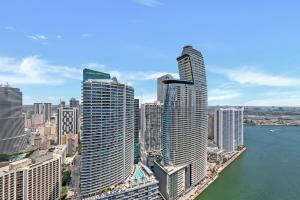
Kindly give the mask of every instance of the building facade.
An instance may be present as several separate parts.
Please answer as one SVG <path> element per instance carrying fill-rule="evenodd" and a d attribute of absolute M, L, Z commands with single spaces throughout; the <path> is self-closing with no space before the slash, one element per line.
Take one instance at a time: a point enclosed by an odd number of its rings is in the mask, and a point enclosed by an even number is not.
<path fill-rule="evenodd" d="M 140 158 L 140 140 L 139 136 L 140 126 L 140 112 L 139 103 L 139 99 L 134 99 L 134 163 L 137 164 L 139 162 Z"/>
<path fill-rule="evenodd" d="M 53 200 L 57 200 L 60 198 L 61 180 L 61 156 L 56 154 L 50 153 L 49 152 L 34 158 L 26 158 L 12 163 L 7 166 L 0 168 L 0 199 L 4 199 L 31 200 L 39 200 L 44 199 Z"/>
<path fill-rule="evenodd" d="M 177 58 L 180 78 L 180 80 L 165 80 L 164 82 L 166 89 L 163 111 L 163 136 L 162 161 L 160 165 L 163 171 L 167 171 L 173 168 L 177 169 L 183 167 L 184 169 L 184 191 L 188 190 L 199 183 L 206 176 L 207 148 L 208 127 L 207 108 L 207 89 L 205 68 L 203 58 L 201 53 L 190 46 L 184 46 L 181 57 Z M 175 197 L 170 194 L 171 190 L 167 190 L 167 194 L 164 198 L 171 199 L 175 199 L 178 197 Z M 178 181 L 176 184 L 178 188 L 181 184 L 177 178 L 172 181 Z"/>
<path fill-rule="evenodd" d="M 45 122 L 49 121 L 52 114 L 52 104 L 50 103 L 34 103 L 33 107 L 34 111 L 34 114 L 42 114 L 43 116 L 43 121 Z"/>
<path fill-rule="evenodd" d="M 78 126 L 79 120 L 79 111 L 77 107 L 59 107 L 57 111 L 57 122 L 58 140 L 58 144 L 63 144 L 62 141 L 62 137 L 67 134 L 78 134 L 79 130 L 79 124 Z"/>
<path fill-rule="evenodd" d="M 17 88 L 13 88 L 9 86 L 0 86 L 0 153 L 12 153 L 21 151 L 25 149 L 27 144 L 27 138 L 26 134 L 24 130 L 25 124 L 24 118 L 22 114 L 22 92 Z"/>
<path fill-rule="evenodd" d="M 83 95 L 83 130 L 81 143 L 82 147 L 80 176 L 81 194 L 82 197 L 88 197 L 102 193 L 105 189 L 123 182 L 127 179 L 133 170 L 134 162 L 134 89 L 130 86 L 118 82 L 116 78 L 110 78 L 109 74 L 103 73 L 88 69 L 84 69 L 83 74 L 82 97 Z"/>
<path fill-rule="evenodd" d="M 142 104 L 141 109 L 141 137 L 142 141 L 141 142 L 143 146 L 143 150 L 147 152 L 160 152 L 162 148 L 162 118 L 163 104 L 158 101 L 157 101 L 153 103 L 148 103 Z"/>
<path fill-rule="evenodd" d="M 214 126 L 215 124 L 214 131 L 214 139 L 220 150 L 222 150 L 226 153 L 228 153 L 232 152 L 238 148 L 239 146 L 243 146 L 244 144 L 244 140 L 243 119 L 243 113 L 244 109 L 242 108 L 218 108 L 215 110 L 214 121 Z"/>
<path fill-rule="evenodd" d="M 160 101 L 162 104 L 164 101 L 165 91 L 166 89 L 164 84 L 163 81 L 168 80 L 169 80 L 173 79 L 172 75 L 168 74 L 167 74 L 165 75 L 164 75 L 158 78 L 157 81 L 157 101 Z"/>
<path fill-rule="evenodd" d="M 76 98 L 71 98 L 69 102 L 70 107 L 74 108 L 72 107 L 79 108 L 80 105 L 79 100 L 74 99 Z"/>

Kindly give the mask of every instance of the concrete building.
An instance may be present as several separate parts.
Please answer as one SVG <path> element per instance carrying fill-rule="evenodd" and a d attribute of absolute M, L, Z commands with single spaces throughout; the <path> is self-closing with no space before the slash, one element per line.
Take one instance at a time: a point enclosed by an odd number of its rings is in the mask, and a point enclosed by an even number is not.
<path fill-rule="evenodd" d="M 153 168 L 153 160 L 153 159 L 155 159 L 150 157 L 155 157 L 156 155 L 161 153 L 162 147 L 162 118 L 163 104 L 158 101 L 157 101 L 153 103 L 148 103 L 142 104 L 141 109 L 141 146 L 142 162 L 148 166 Z"/>
<path fill-rule="evenodd" d="M 180 78 L 180 80 L 165 80 L 166 91 L 163 110 L 163 138 L 162 161 L 154 166 L 154 172 L 163 172 L 156 176 L 160 182 L 159 187 L 161 192 L 166 199 L 175 199 L 191 188 L 199 183 L 206 176 L 207 148 L 208 127 L 207 106 L 207 93 L 206 76 L 204 62 L 201 53 L 190 46 L 184 46 L 181 57 L 177 58 Z M 173 177 L 173 170 L 176 175 Z"/>
<path fill-rule="evenodd" d="M 33 107 L 34 111 L 34 114 L 42 114 L 43 116 L 43 122 L 46 122 L 51 119 L 50 118 L 52 114 L 52 104 L 50 103 L 34 103 Z"/>
<path fill-rule="evenodd" d="M 60 155 L 55 154 L 48 152 L 39 152 L 39 153 L 32 155 L 31 158 L 27 158 L 11 163 L 7 166 L 0 168 L 0 199 L 6 200 L 10 199 L 25 200 L 39 200 L 44 199 L 53 200 L 57 200 L 60 198 L 61 180 L 61 162 Z"/>
<path fill-rule="evenodd" d="M 227 108 L 218 108 L 215 110 L 214 123 L 214 140 L 218 146 L 221 151 L 222 149 L 225 153 L 229 153 L 232 152 L 238 148 L 240 146 L 244 146 L 243 113 L 244 109 L 239 107 L 229 107 Z"/>
<path fill-rule="evenodd" d="M 119 184 L 107 189 L 107 192 L 91 197 L 87 198 L 83 200 L 112 200 L 110 199 L 119 200 L 143 200 L 147 199 L 156 200 L 160 199 L 158 196 L 158 182 L 154 176 L 151 170 L 143 164 L 139 163 L 140 164 L 135 165 L 133 171 L 124 183 Z"/>
<path fill-rule="evenodd" d="M 78 99 L 77 101 L 76 98 L 71 98 L 69 102 L 70 107 L 75 108 L 73 107 L 78 108 L 79 108 L 80 104 Z"/>
<path fill-rule="evenodd" d="M 213 140 L 214 136 L 214 115 L 209 115 L 208 120 L 208 138 L 211 140 Z"/>
<path fill-rule="evenodd" d="M 62 144 L 61 138 L 65 135 L 68 134 L 78 134 L 79 130 L 79 124 L 78 126 L 79 120 L 79 111 L 77 107 L 59 107 L 57 111 L 57 128 L 58 134 L 57 138 L 58 140 L 58 144 Z"/>
<path fill-rule="evenodd" d="M 81 191 L 81 196 L 86 197 L 93 196 L 110 187 L 124 182 L 131 175 L 134 165 L 134 89 L 130 86 L 118 82 L 116 78 L 110 78 L 109 74 L 87 69 L 83 70 L 83 83 L 82 87 L 83 99 L 83 128 L 81 144 L 82 146 L 80 179 Z"/>
<path fill-rule="evenodd" d="M 27 138 L 26 134 L 24 130 L 25 126 L 25 122 L 22 113 L 22 92 L 17 88 L 13 88 L 7 85 L 0 85 L 0 152 L 1 154 L 18 152 L 24 150 L 27 144 Z"/>
<path fill-rule="evenodd" d="M 139 99 L 134 99 L 134 163 L 137 164 L 139 162 L 140 158 L 140 140 L 139 136 L 140 126 L 140 112 L 139 103 Z"/>
<path fill-rule="evenodd" d="M 163 81 L 168 80 L 169 80 L 173 79 L 172 75 L 168 74 L 167 74 L 165 75 L 164 75 L 158 78 L 157 81 L 157 101 L 161 102 L 162 104 L 164 101 L 165 91 L 166 89 L 164 84 Z"/>

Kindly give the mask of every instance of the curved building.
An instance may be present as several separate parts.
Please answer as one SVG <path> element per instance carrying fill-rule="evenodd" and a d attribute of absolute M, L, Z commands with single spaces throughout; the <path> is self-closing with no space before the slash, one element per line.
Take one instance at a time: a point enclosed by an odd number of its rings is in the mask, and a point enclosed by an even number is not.
<path fill-rule="evenodd" d="M 26 148 L 27 140 L 26 135 L 24 129 L 25 124 L 23 115 L 22 114 L 22 93 L 19 88 L 14 88 L 7 86 L 0 86 L 0 152 L 1 154 L 18 152 L 23 150 Z"/>
<path fill-rule="evenodd" d="M 207 108 L 207 89 L 205 69 L 203 58 L 200 52 L 192 48 L 192 46 L 184 46 L 181 57 L 177 58 L 180 78 L 180 80 L 165 80 L 166 91 L 164 99 L 163 118 L 163 161 L 164 169 L 159 171 L 168 176 L 167 180 L 169 180 L 168 185 L 178 189 L 175 190 L 167 189 L 160 186 L 166 199 L 174 199 L 187 190 L 199 183 L 206 176 L 207 148 L 208 125 Z"/>
<path fill-rule="evenodd" d="M 83 95 L 83 130 L 81 143 L 82 147 L 80 184 L 82 197 L 87 197 L 95 195 L 112 186 L 125 181 L 133 171 L 134 155 L 134 90 L 132 87 L 119 83 L 115 78 L 111 79 L 109 74 L 107 74 L 91 70 L 85 69 L 83 74 L 84 76 L 82 89 Z"/>

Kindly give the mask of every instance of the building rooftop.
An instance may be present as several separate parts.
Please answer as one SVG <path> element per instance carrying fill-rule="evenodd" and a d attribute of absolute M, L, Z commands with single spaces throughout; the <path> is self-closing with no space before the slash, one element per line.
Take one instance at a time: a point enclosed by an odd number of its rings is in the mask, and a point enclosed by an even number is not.
<path fill-rule="evenodd" d="M 102 193 L 92 197 L 85 198 L 85 200 L 95 200 L 98 198 L 103 197 L 107 197 L 111 195 L 115 195 L 119 193 L 123 193 L 125 191 L 135 190 L 136 189 L 142 187 L 149 184 L 158 183 L 158 182 L 155 178 L 152 171 L 146 166 L 141 163 L 134 165 L 134 169 L 131 174 L 126 180 L 126 181 L 120 184 L 113 186 L 112 187 L 107 189 Z"/>

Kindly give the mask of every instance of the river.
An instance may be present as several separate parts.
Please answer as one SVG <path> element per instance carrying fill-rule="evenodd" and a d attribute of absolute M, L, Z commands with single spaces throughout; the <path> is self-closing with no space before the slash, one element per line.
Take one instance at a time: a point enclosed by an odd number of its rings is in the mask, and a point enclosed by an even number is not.
<path fill-rule="evenodd" d="M 249 127 L 245 127 L 245 142 L 247 149 L 242 155 L 222 172 L 217 180 L 203 192 L 196 200 L 300 200 L 300 127 L 288 126 L 253 126 Z"/>

